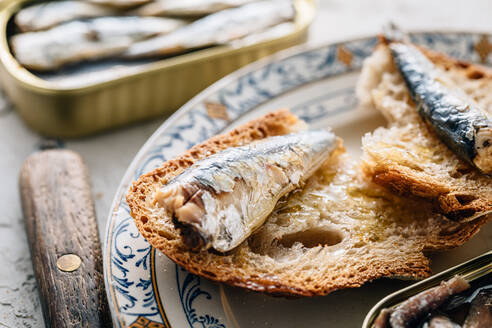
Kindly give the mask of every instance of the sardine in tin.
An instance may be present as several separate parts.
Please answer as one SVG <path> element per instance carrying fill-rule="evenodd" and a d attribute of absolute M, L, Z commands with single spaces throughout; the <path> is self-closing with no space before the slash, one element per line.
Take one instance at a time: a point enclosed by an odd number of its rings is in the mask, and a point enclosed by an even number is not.
<path fill-rule="evenodd" d="M 421 292 L 428 289 L 439 285 L 441 281 L 448 280 L 457 275 L 461 276 L 468 281 L 471 282 L 484 276 L 492 272 L 492 250 L 484 254 L 466 262 L 444 271 L 431 277 L 400 290 L 385 297 L 372 308 L 367 315 L 362 325 L 362 328 L 372 328 L 376 318 L 382 309 L 392 307 Z"/>
<path fill-rule="evenodd" d="M 315 9 L 315 0 L 295 0 L 296 13 L 295 30 L 290 34 L 274 39 L 238 48 L 230 46 L 219 46 L 167 59 L 157 60 L 145 65 L 140 69 L 108 81 L 75 88 L 62 88 L 36 76 L 18 64 L 8 48 L 7 29 L 10 19 L 27 0 L 12 0 L 0 8 L 0 84 L 17 109 L 20 115 L 31 128 L 44 135 L 59 137 L 78 137 L 103 131 L 112 128 L 158 116 L 169 115 L 193 96 L 215 81 L 246 64 L 285 48 L 298 44 L 306 40 L 308 28 L 314 19 Z"/>

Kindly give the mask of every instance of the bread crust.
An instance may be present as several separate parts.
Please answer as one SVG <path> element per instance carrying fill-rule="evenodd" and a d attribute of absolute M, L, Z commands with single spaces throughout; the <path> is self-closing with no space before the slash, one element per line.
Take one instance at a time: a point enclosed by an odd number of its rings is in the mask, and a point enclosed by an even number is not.
<path fill-rule="evenodd" d="M 424 175 L 405 166 L 394 164 L 382 164 L 372 164 L 370 169 L 366 171 L 371 177 L 374 182 L 380 185 L 385 186 L 403 196 L 410 196 L 426 198 L 436 202 L 436 208 L 448 218 L 452 220 L 464 222 L 471 221 L 492 211 L 492 203 L 490 198 L 490 194 L 478 194 L 466 189 L 455 188 L 436 179 L 431 176 Z"/>
<path fill-rule="evenodd" d="M 482 65 L 476 64 L 461 60 L 451 57 L 439 52 L 435 51 L 422 47 L 418 47 L 432 62 L 439 65 L 446 70 L 460 70 L 464 76 L 471 80 L 486 78 L 492 78 L 492 69 L 488 67 Z"/>
<path fill-rule="evenodd" d="M 165 162 L 161 167 L 141 176 L 131 187 L 126 198 L 138 230 L 151 245 L 167 255 L 170 259 L 190 272 L 218 282 L 278 296 L 310 296 L 325 295 L 337 289 L 359 287 L 364 283 L 382 277 L 403 277 L 409 279 L 420 279 L 430 275 L 429 260 L 423 255 L 422 251 L 447 249 L 462 244 L 478 231 L 488 218 L 477 220 L 470 224 L 459 225 L 451 224 L 448 231 L 435 226 L 426 227 L 431 231 L 435 231 L 433 238 L 422 236 L 413 238 L 410 253 L 404 256 L 388 258 L 383 256 L 361 266 L 361 259 L 356 256 L 343 257 L 344 265 L 336 270 L 325 270 L 321 276 L 309 280 L 298 276 L 294 273 L 289 276 L 287 272 L 284 276 L 256 270 L 252 262 L 267 259 L 251 252 L 247 241 L 227 254 L 221 255 L 208 251 L 191 252 L 186 248 L 171 219 L 163 213 L 156 213 L 152 204 L 154 191 L 198 160 L 229 147 L 238 146 L 271 136 L 289 133 L 296 129 L 300 122 L 296 117 L 286 110 L 280 110 L 250 122 L 226 134 L 213 137 L 172 160 Z M 340 156 L 344 151 L 340 143 L 336 156 Z"/>
<path fill-rule="evenodd" d="M 492 212 L 492 186 L 490 178 L 480 173 L 469 164 L 460 159 L 442 143 L 432 130 L 420 118 L 415 110 L 415 114 L 410 115 L 392 116 L 391 108 L 380 108 L 377 104 L 372 105 L 390 119 L 389 126 L 403 126 L 407 124 L 414 124 L 414 129 L 418 130 L 423 139 L 430 142 L 433 153 L 438 153 L 448 162 L 452 162 L 443 176 L 438 176 L 426 169 L 421 169 L 417 159 L 413 168 L 408 165 L 400 165 L 397 161 L 390 158 L 382 159 L 383 156 L 375 155 L 379 152 L 377 145 L 372 145 L 371 137 L 366 137 L 364 141 L 365 159 L 365 172 L 376 183 L 382 185 L 401 195 L 425 198 L 434 202 L 437 209 L 449 219 L 463 222 L 470 221 Z M 422 52 L 437 66 L 444 71 L 452 74 L 459 75 L 468 80 L 482 80 L 492 84 L 492 69 L 452 58 L 444 54 L 419 47 Z M 393 62 L 387 72 L 394 75 L 397 70 Z M 405 105 L 415 108 L 415 105 L 409 97 Z M 387 45 L 383 42 L 379 47 L 390 53 Z M 404 85 L 402 79 L 400 84 Z"/>

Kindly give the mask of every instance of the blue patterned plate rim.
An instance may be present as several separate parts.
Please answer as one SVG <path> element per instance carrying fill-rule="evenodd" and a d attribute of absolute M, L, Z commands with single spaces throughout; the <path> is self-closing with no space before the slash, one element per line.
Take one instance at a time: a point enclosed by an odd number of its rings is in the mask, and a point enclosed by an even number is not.
<path fill-rule="evenodd" d="M 377 36 L 368 36 L 349 40 L 315 46 L 300 45 L 280 52 L 248 65 L 224 77 L 207 88 L 194 97 L 178 110 L 161 125 L 145 143 L 138 152 L 127 170 L 118 188 L 112 204 L 106 228 L 103 257 L 105 282 L 108 299 L 113 317 L 113 322 L 119 327 L 125 327 L 126 323 L 122 318 L 116 296 L 115 284 L 109 283 L 112 279 L 111 273 L 111 253 L 113 240 L 113 231 L 115 227 L 118 212 L 125 204 L 124 197 L 129 187 L 130 183 L 135 177 L 135 171 L 150 148 L 163 133 L 171 128 L 176 123 L 197 106 L 228 85 L 251 73 L 255 72 L 271 64 L 289 59 L 302 54 L 306 54 L 331 47 L 337 48 L 349 44 L 360 42 L 367 42 L 372 49 L 377 42 Z M 352 67 L 349 63 L 345 69 L 339 72 L 329 73 L 323 76 L 305 81 L 265 99 L 261 102 L 255 104 L 220 128 L 213 132 L 218 134 L 235 121 L 264 102 L 309 83 L 359 69 L 361 65 Z M 444 32 L 436 31 L 418 31 L 410 34 L 416 38 L 428 36 L 445 37 L 469 38 L 475 41 L 480 37 L 488 44 L 489 34 L 485 33 L 455 31 Z M 157 288 L 151 294 L 157 305 L 163 324 L 156 323 L 151 327 L 171 327 L 161 303 Z M 154 262 L 156 250 L 149 247 L 148 253 L 143 260 L 148 263 L 151 272 L 152 288 L 155 284 L 155 267 Z M 148 327 L 149 321 L 144 318 L 142 322 L 133 322 L 130 327 Z M 207 327 L 226 327 L 212 317 Z M 487 60 L 488 53 L 483 57 L 477 47 L 477 43 L 473 43 L 481 58 Z M 188 319 L 188 322 L 192 328 L 193 324 Z M 176 274 L 179 281 L 178 268 Z M 432 45 L 432 37 L 429 42 Z"/>

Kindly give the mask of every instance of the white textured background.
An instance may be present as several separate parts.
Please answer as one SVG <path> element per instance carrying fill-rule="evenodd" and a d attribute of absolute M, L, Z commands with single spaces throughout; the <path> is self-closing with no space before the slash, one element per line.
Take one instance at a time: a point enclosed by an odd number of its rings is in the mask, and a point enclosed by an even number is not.
<path fill-rule="evenodd" d="M 0 327 L 44 327 L 22 219 L 17 183 L 18 175 L 21 163 L 35 148 L 41 138 L 28 130 L 0 92 L 0 204 L 1 208 L 0 223 Z M 445 1 L 429 0 L 362 0 L 358 1 L 340 0 L 320 0 L 319 14 L 311 29 L 310 43 L 317 44 L 376 34 L 386 22 L 393 21 L 406 30 L 458 30 L 492 32 L 492 0 L 449 0 Z M 115 191 L 126 168 L 139 148 L 164 119 L 77 141 L 66 142 L 66 146 L 80 153 L 88 165 L 96 199 L 96 207 L 100 231 L 105 228 L 107 214 Z"/>

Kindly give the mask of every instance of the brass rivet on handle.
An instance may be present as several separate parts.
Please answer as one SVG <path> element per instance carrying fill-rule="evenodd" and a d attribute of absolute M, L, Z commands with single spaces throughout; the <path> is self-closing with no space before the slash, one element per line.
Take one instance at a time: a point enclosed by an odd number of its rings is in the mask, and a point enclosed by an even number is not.
<path fill-rule="evenodd" d="M 81 258 L 77 255 L 73 254 L 66 254 L 61 256 L 57 259 L 57 260 L 56 264 L 58 269 L 65 272 L 71 272 L 77 270 L 80 266 L 82 262 Z"/>

